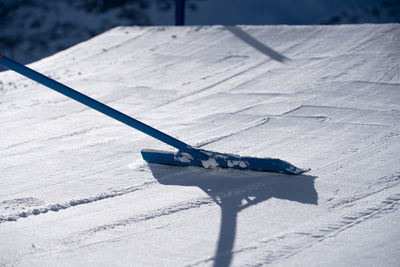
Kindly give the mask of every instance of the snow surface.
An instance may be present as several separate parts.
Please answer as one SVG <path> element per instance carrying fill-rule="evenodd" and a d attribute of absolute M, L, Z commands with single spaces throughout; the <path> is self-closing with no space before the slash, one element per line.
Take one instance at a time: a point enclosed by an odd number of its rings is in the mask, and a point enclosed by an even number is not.
<path fill-rule="evenodd" d="M 313 168 L 309 175 L 293 176 L 261 172 L 148 165 L 140 158 L 142 148 L 169 149 L 166 145 L 12 72 L 0 72 L 0 265 L 31 266 L 128 266 L 182 266 L 233 266 L 270 264 L 277 266 L 396 266 L 400 260 L 400 68 L 400 24 L 331 26 L 120 27 L 29 66 L 192 145 L 211 150 L 248 156 L 281 158 L 298 166 Z"/>
<path fill-rule="evenodd" d="M 175 25 L 175 8 L 173 0 L 132 0 L 116 1 L 94 0 L 60 0 L 56 1 L 38 0 L 1 0 L 0 5 L 0 35 L 0 47 L 3 53 L 25 64 L 44 58 L 90 38 L 116 26 Z M 256 25 L 287 24 L 291 25 L 318 24 L 390 23 L 400 23 L 400 0 L 309 0 L 305 1 L 293 0 L 281 0 L 277 1 L 255 0 L 248 1 L 240 0 L 191 0 L 186 2 L 185 25 L 234 25 L 241 24 Z M 5 70 L 0 65 L 0 71 Z"/>

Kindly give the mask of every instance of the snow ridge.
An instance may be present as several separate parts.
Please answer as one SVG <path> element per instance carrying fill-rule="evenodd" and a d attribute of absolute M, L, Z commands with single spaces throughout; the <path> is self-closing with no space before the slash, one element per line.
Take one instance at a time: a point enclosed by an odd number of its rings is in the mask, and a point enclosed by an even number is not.
<path fill-rule="evenodd" d="M 84 198 L 79 199 L 75 199 L 62 203 L 57 203 L 49 204 L 43 207 L 28 210 L 12 214 L 0 216 L 0 224 L 2 223 L 16 221 L 19 219 L 28 217 L 34 215 L 38 215 L 46 213 L 50 211 L 56 212 L 60 210 L 67 209 L 76 206 L 81 205 L 88 204 L 102 200 L 116 197 L 135 192 L 139 190 L 143 190 L 147 187 L 155 183 L 155 181 L 150 181 L 142 184 L 126 188 L 117 189 L 113 189 L 111 192 L 107 192 Z"/>

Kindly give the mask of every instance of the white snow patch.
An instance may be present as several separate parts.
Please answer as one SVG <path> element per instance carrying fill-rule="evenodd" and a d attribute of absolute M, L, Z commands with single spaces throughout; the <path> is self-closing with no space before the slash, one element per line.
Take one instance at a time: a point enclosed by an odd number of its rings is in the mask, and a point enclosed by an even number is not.
<path fill-rule="evenodd" d="M 215 168 L 219 166 L 218 161 L 217 163 L 216 159 L 211 157 L 212 158 L 210 158 L 207 160 L 201 161 L 204 168 Z"/>
<path fill-rule="evenodd" d="M 190 161 L 194 160 L 193 156 L 189 154 L 184 152 L 180 152 L 179 154 L 175 155 L 175 160 L 186 163 L 192 162 Z"/>
<path fill-rule="evenodd" d="M 127 166 L 130 169 L 142 172 L 150 172 L 150 170 L 148 164 L 141 158 L 139 158 L 139 159 L 132 163 Z"/>
<path fill-rule="evenodd" d="M 249 165 L 248 162 L 241 160 L 227 160 L 227 163 L 228 167 L 233 167 L 238 166 L 242 168 L 246 168 Z"/>

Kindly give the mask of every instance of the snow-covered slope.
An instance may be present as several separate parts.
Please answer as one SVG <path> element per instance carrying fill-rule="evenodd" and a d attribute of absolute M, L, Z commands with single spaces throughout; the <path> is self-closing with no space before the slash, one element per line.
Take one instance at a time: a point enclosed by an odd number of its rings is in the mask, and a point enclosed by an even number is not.
<path fill-rule="evenodd" d="M 99 0 L 60 0 L 56 1 L 38 0 L 1 0 L 0 8 L 0 49 L 11 57 L 23 63 L 31 63 L 77 44 L 116 26 L 175 25 L 175 11 L 174 0 L 121 0 L 117 1 Z M 291 25 L 318 24 L 390 23 L 400 23 L 400 0 L 309 0 L 305 1 L 291 0 L 270 1 L 260 0 L 245 1 L 241 0 L 191 0 L 186 2 L 185 25 L 235 25 L 239 24 L 256 25 L 287 24 Z M 0 65 L 0 71 L 4 70 Z"/>
<path fill-rule="evenodd" d="M 146 27 L 119 27 L 30 66 L 107 104 L 191 144 L 215 151 L 262 157 L 277 157 L 299 166 L 313 168 L 309 175 L 295 176 L 247 171 L 150 166 L 141 160 L 140 150 L 144 148 L 169 149 L 166 145 L 14 73 L 0 73 L 0 265 L 35 266 L 51 265 L 138 266 L 215 265 L 219 266 L 272 264 L 278 266 L 393 266 L 399 263 L 400 238 L 399 217 L 400 189 L 400 24 L 372 25 L 336 26 Z"/>

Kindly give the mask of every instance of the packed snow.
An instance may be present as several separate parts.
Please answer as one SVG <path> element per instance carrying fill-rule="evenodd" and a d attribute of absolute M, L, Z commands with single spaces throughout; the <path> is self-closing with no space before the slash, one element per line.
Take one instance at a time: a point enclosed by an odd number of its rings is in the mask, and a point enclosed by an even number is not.
<path fill-rule="evenodd" d="M 397 266 L 400 260 L 400 121 L 400 24 L 332 26 L 267 26 L 119 27 L 57 54 L 34 63 L 30 67 L 175 137 L 191 145 L 209 150 L 246 156 L 279 158 L 300 167 L 313 169 L 306 175 L 288 175 L 265 172 L 166 166 L 145 163 L 141 158 L 140 149 L 173 150 L 166 145 L 19 75 L 10 71 L 0 73 L 0 266 L 149 266 L 241 266 L 245 265 L 300 266 Z"/>

